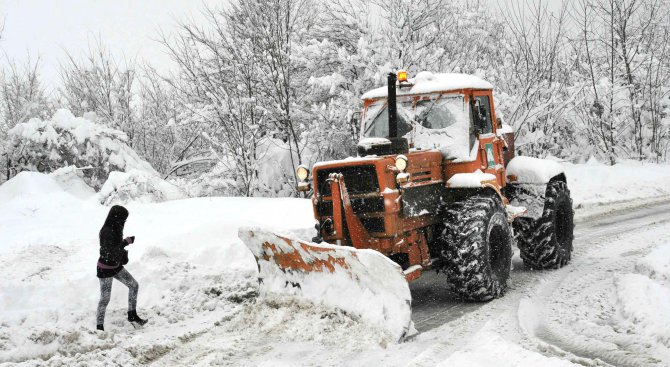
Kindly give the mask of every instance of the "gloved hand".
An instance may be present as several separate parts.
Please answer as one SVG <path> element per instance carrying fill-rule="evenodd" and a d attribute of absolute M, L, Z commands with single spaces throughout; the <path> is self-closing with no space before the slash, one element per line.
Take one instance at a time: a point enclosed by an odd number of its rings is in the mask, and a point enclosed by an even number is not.
<path fill-rule="evenodd" d="M 134 243 L 135 236 L 128 236 L 130 237 L 126 237 L 124 240 L 127 244 L 131 244 Z"/>

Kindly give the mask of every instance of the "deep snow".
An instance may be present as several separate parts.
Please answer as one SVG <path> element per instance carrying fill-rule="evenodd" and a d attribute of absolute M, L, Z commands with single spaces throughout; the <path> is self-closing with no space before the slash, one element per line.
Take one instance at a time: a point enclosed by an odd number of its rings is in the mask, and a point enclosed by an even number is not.
<path fill-rule="evenodd" d="M 77 175 L 24 173 L 0 186 L 0 266 L 4 270 L 0 288 L 0 361 L 25 365 L 106 365 L 113 361 L 122 365 L 153 362 L 159 365 L 190 364 L 248 365 L 341 364 L 371 365 L 381 360 L 386 365 L 435 365 L 436 359 L 446 366 L 484 366 L 496 361 L 512 366 L 570 365 L 558 355 L 508 337 L 497 324 L 508 316 L 488 320 L 514 301 L 514 295 L 492 302 L 441 327 L 419 335 L 404 344 L 394 344 L 383 331 L 349 314 L 290 298 L 259 298 L 256 282 L 256 265 L 252 255 L 236 235 L 240 226 L 263 226 L 308 239 L 313 235 L 311 202 L 303 199 L 201 198 L 152 203 L 128 203 L 130 214 L 125 232 L 138 238 L 131 248 L 128 269 L 140 283 L 139 314 L 151 318 L 147 328 L 135 331 L 125 320 L 126 288 L 116 281 L 108 310 L 105 334 L 93 331 L 99 291 L 94 266 L 98 254 L 97 233 L 109 209 L 99 204 L 91 191 L 77 182 Z M 656 348 L 668 348 L 668 316 L 656 311 L 667 305 L 668 281 L 668 246 L 664 244 L 645 258 L 645 247 L 638 243 L 638 260 L 611 283 L 611 294 L 601 300 L 617 310 L 615 322 Z M 563 163 L 577 212 L 605 204 L 669 194 L 670 167 L 630 162 L 611 167 L 592 162 L 583 166 Z M 623 249 L 631 246 L 627 240 L 616 242 Z"/>

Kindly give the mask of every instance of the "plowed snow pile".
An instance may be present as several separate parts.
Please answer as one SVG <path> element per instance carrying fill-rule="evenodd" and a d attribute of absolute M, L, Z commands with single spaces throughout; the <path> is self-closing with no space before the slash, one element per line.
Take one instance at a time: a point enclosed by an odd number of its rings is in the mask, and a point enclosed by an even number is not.
<path fill-rule="evenodd" d="M 635 161 L 625 161 L 611 166 L 600 163 L 593 158 L 585 164 L 574 164 L 562 162 L 571 192 L 574 206 L 578 208 L 611 203 L 623 201 L 670 195 L 670 185 L 666 184 L 670 181 L 670 166 L 652 164 Z"/>
<path fill-rule="evenodd" d="M 670 356 L 670 243 L 658 247 L 638 262 L 635 268 L 635 273 L 622 275 L 616 280 L 617 292 L 617 302 L 620 311 L 619 322 L 631 332 L 645 336 L 658 343 L 655 347 L 665 349 L 665 355 Z"/>

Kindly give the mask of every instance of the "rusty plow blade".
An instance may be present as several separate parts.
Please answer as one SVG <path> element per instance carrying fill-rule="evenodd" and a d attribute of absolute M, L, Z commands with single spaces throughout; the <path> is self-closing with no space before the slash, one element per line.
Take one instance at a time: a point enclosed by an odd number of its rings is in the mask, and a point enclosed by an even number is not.
<path fill-rule="evenodd" d="M 268 293 L 288 294 L 345 311 L 390 332 L 399 341 L 415 331 L 411 319 L 411 296 L 408 284 L 400 266 L 380 253 L 374 250 L 332 245 L 325 243 L 320 244 L 292 239 L 256 228 L 241 228 L 239 232 L 239 237 L 253 253 L 258 264 L 261 296 Z"/>

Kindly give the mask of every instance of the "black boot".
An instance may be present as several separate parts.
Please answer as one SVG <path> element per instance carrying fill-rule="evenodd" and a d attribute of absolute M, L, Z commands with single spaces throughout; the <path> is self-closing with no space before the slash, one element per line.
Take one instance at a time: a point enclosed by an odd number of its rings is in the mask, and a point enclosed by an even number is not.
<path fill-rule="evenodd" d="M 98 324 L 97 326 L 97 330 L 104 331 L 104 327 L 103 324 Z"/>
<path fill-rule="evenodd" d="M 136 323 L 140 325 L 143 325 L 147 323 L 147 320 L 145 319 L 141 319 L 137 314 L 135 310 L 131 311 L 128 311 L 128 321 L 132 323 Z"/>

